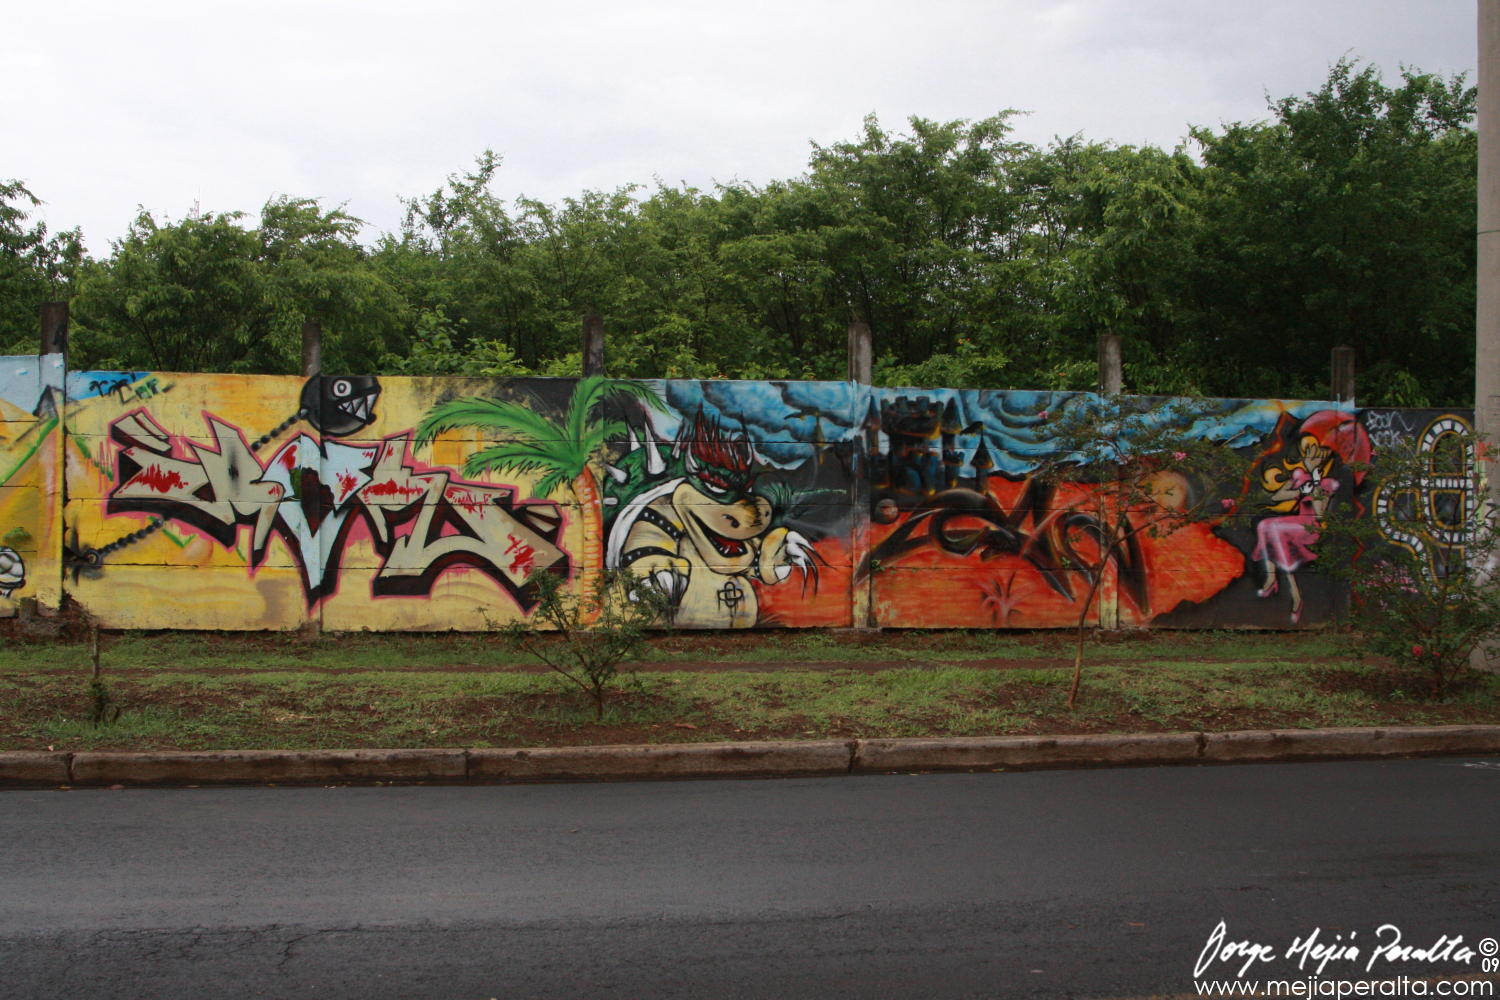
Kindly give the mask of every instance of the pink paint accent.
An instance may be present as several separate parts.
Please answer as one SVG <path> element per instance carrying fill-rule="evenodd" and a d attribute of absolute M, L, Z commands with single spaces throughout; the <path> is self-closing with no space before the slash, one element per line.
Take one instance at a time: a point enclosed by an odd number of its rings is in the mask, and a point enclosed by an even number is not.
<path fill-rule="evenodd" d="M 340 487 L 340 492 L 339 499 L 342 500 L 351 492 L 355 489 L 357 481 L 357 477 L 351 473 L 339 473 L 337 477 Z"/>

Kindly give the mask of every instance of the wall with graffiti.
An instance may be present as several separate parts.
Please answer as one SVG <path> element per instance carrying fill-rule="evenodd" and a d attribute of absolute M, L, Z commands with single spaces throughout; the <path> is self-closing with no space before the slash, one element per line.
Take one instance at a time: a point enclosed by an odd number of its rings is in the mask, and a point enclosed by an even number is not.
<path fill-rule="evenodd" d="M 295 628 L 314 618 L 327 630 L 478 629 L 528 613 L 535 605 L 533 574 L 549 570 L 577 579 L 606 566 L 632 570 L 672 593 L 679 627 L 848 624 L 851 451 L 783 434 L 769 437 L 728 409 L 707 404 L 700 384 L 572 380 L 298 378 L 81 372 L 69 374 L 64 559 L 69 593 L 109 627 Z M 818 386 L 848 396 L 850 386 Z"/>
<path fill-rule="evenodd" d="M 630 570 L 671 594 L 678 628 L 846 626 L 1042 628 L 1074 623 L 1089 578 L 1075 552 L 1078 511 L 1034 473 L 1057 449 L 1057 415 L 1089 399 L 1085 394 L 864 388 L 853 383 L 245 376 L 127 372 L 62 372 L 61 358 L 0 358 L 7 476 L 0 499 L 0 615 L 28 596 L 55 607 L 65 592 L 108 628 L 294 629 L 314 621 L 326 630 L 473 630 L 526 615 L 535 607 L 534 575 L 547 570 L 581 582 L 605 568 Z M 1212 400 L 1193 433 L 1256 459 L 1236 499 L 1248 521 L 1194 524 L 1161 539 L 1143 535 L 1106 566 L 1094 621 L 1172 627 L 1314 627 L 1338 616 L 1345 592 L 1317 567 L 1317 522 L 1330 503 L 1350 503 L 1373 515 L 1395 503 L 1469 504 L 1468 469 L 1435 474 L 1430 498 L 1383 498 L 1369 464 L 1383 448 L 1434 441 L 1469 424 L 1463 411 L 1351 410 L 1312 401 Z"/>
<path fill-rule="evenodd" d="M 0 615 L 15 615 L 22 601 L 34 600 L 43 606 L 57 607 L 62 598 L 60 565 L 63 482 L 61 462 L 64 359 L 61 355 L 0 357 Z"/>

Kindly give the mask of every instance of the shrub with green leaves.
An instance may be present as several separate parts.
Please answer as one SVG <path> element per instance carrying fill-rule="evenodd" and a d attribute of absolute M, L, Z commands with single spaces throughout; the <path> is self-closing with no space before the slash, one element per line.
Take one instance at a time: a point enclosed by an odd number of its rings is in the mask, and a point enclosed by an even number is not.
<path fill-rule="evenodd" d="M 606 691 L 619 675 L 619 666 L 639 658 L 652 630 L 670 622 L 671 604 L 670 597 L 648 580 L 622 570 L 604 570 L 594 577 L 591 588 L 573 587 L 551 572 L 534 575 L 538 604 L 529 616 L 491 627 L 514 647 L 535 657 L 593 700 L 596 720 L 602 718 Z"/>
<path fill-rule="evenodd" d="M 1433 697 L 1441 701 L 1468 668 L 1474 650 L 1500 648 L 1500 533 L 1494 507 L 1483 499 L 1471 478 L 1478 439 L 1471 435 L 1447 434 L 1431 450 L 1393 447 L 1382 452 L 1376 471 L 1377 485 L 1366 510 L 1334 507 L 1327 513 L 1318 549 L 1330 553 L 1320 564 L 1350 583 L 1354 641 L 1363 654 L 1385 656 L 1397 672 L 1420 677 Z"/>

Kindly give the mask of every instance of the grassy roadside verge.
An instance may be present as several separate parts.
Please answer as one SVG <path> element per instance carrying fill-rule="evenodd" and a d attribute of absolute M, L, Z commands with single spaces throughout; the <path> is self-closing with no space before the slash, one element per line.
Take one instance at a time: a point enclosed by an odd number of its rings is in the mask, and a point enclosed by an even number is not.
<path fill-rule="evenodd" d="M 310 640 L 293 633 L 127 632 L 103 635 L 105 673 L 267 671 L 489 670 L 532 666 L 525 656 L 508 650 L 496 637 L 482 633 L 328 633 Z M 701 669 L 707 664 L 773 667 L 796 664 L 896 664 L 981 663 L 1036 666 L 1073 661 L 1074 637 L 1062 631 L 1012 632 L 973 630 L 852 632 L 787 630 L 782 632 L 679 632 L 651 639 L 644 662 L 651 668 Z M 1331 662 L 1349 660 L 1341 637 L 1327 633 L 1185 632 L 1101 632 L 1086 645 L 1089 662 Z M 88 671 L 90 648 L 88 641 L 11 642 L 0 645 L 0 675 Z"/>
<path fill-rule="evenodd" d="M 1399 688 L 1383 670 L 1336 658 L 1315 662 L 1269 659 L 1210 660 L 1137 656 L 1118 657 L 1088 670 L 1079 712 L 1070 716 L 1063 707 L 1070 672 L 1065 667 L 1007 666 L 952 663 L 951 651 L 930 665 L 865 670 L 852 658 L 848 668 L 799 669 L 793 662 L 747 664 L 736 669 L 665 669 L 641 673 L 618 688 L 601 723 L 594 722 L 591 707 L 551 675 L 515 669 L 359 669 L 309 666 L 193 668 L 192 664 L 121 666 L 118 644 L 107 679 L 123 711 L 116 723 L 96 728 L 87 723 L 86 671 L 66 662 L 26 670 L 9 661 L 0 670 L 0 749 L 169 749 L 541 746 L 760 739 L 1135 732 L 1336 726 L 1500 723 L 1500 676 L 1475 677 L 1444 704 L 1428 703 Z"/>

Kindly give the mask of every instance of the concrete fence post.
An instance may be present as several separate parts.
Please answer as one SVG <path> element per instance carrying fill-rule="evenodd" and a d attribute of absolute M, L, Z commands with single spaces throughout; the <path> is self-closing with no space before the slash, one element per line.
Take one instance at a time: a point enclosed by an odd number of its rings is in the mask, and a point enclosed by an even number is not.
<path fill-rule="evenodd" d="M 1493 439 L 1500 438 L 1500 0 L 1478 0 L 1478 66 L 1477 89 L 1478 177 L 1475 432 Z M 1500 476 L 1489 475 L 1487 485 L 1492 499 L 1500 492 Z M 1480 473 L 1494 472 L 1489 467 Z"/>
<path fill-rule="evenodd" d="M 1111 330 L 1099 335 L 1097 357 L 1098 372 L 1097 387 L 1100 393 L 1107 396 L 1123 394 L 1122 338 Z M 1119 628 L 1118 584 L 1117 573 L 1106 564 L 1103 571 L 1107 576 L 1096 597 L 1097 628 L 1112 630 Z"/>
<path fill-rule="evenodd" d="M 871 383 L 873 363 L 873 351 L 872 332 L 870 326 L 858 317 L 850 323 L 848 330 L 848 352 L 847 375 L 849 381 L 867 385 Z"/>
<path fill-rule="evenodd" d="M 1477 125 L 1478 141 L 1476 319 L 1476 375 L 1474 404 L 1475 432 L 1494 441 L 1500 437 L 1500 0 L 1477 0 Z M 1491 505 L 1500 501 L 1500 476 L 1492 462 L 1480 461 L 1476 470 L 1479 487 Z M 1481 646 L 1471 656 L 1471 668 L 1500 671 L 1500 659 L 1491 660 Z"/>
<path fill-rule="evenodd" d="M 64 301 L 50 301 L 41 303 L 40 312 L 40 353 L 44 355 L 49 354 L 66 354 L 69 329 L 69 304 Z"/>
<path fill-rule="evenodd" d="M 1123 393 L 1122 353 L 1120 336 L 1112 332 L 1107 332 L 1099 335 L 1098 344 L 1098 385 L 1100 393 L 1108 395 Z"/>
<path fill-rule="evenodd" d="M 302 325 L 301 331 L 302 341 L 302 377 L 312 377 L 321 373 L 321 325 L 316 319 L 307 319 Z"/>
<path fill-rule="evenodd" d="M 869 454 L 867 442 L 860 450 L 860 470 L 853 480 L 851 494 L 851 559 L 854 566 L 861 566 L 870 554 L 870 518 L 872 498 L 870 464 L 875 456 Z M 871 327 L 859 317 L 855 317 L 847 328 L 847 380 L 867 388 L 872 380 L 873 342 Z M 851 582 L 850 605 L 850 626 L 859 630 L 879 627 L 873 600 L 876 575 L 872 572 L 863 581 Z M 874 412 L 874 402 L 860 402 L 855 407 L 855 413 Z"/>
<path fill-rule="evenodd" d="M 602 376 L 604 372 L 604 334 L 602 317 L 595 313 L 588 313 L 583 318 L 582 347 L 582 375 L 587 376 Z"/>
<path fill-rule="evenodd" d="M 1331 389 L 1333 398 L 1342 403 L 1353 404 L 1356 398 L 1355 359 L 1355 352 L 1353 348 L 1341 346 L 1331 349 Z"/>

